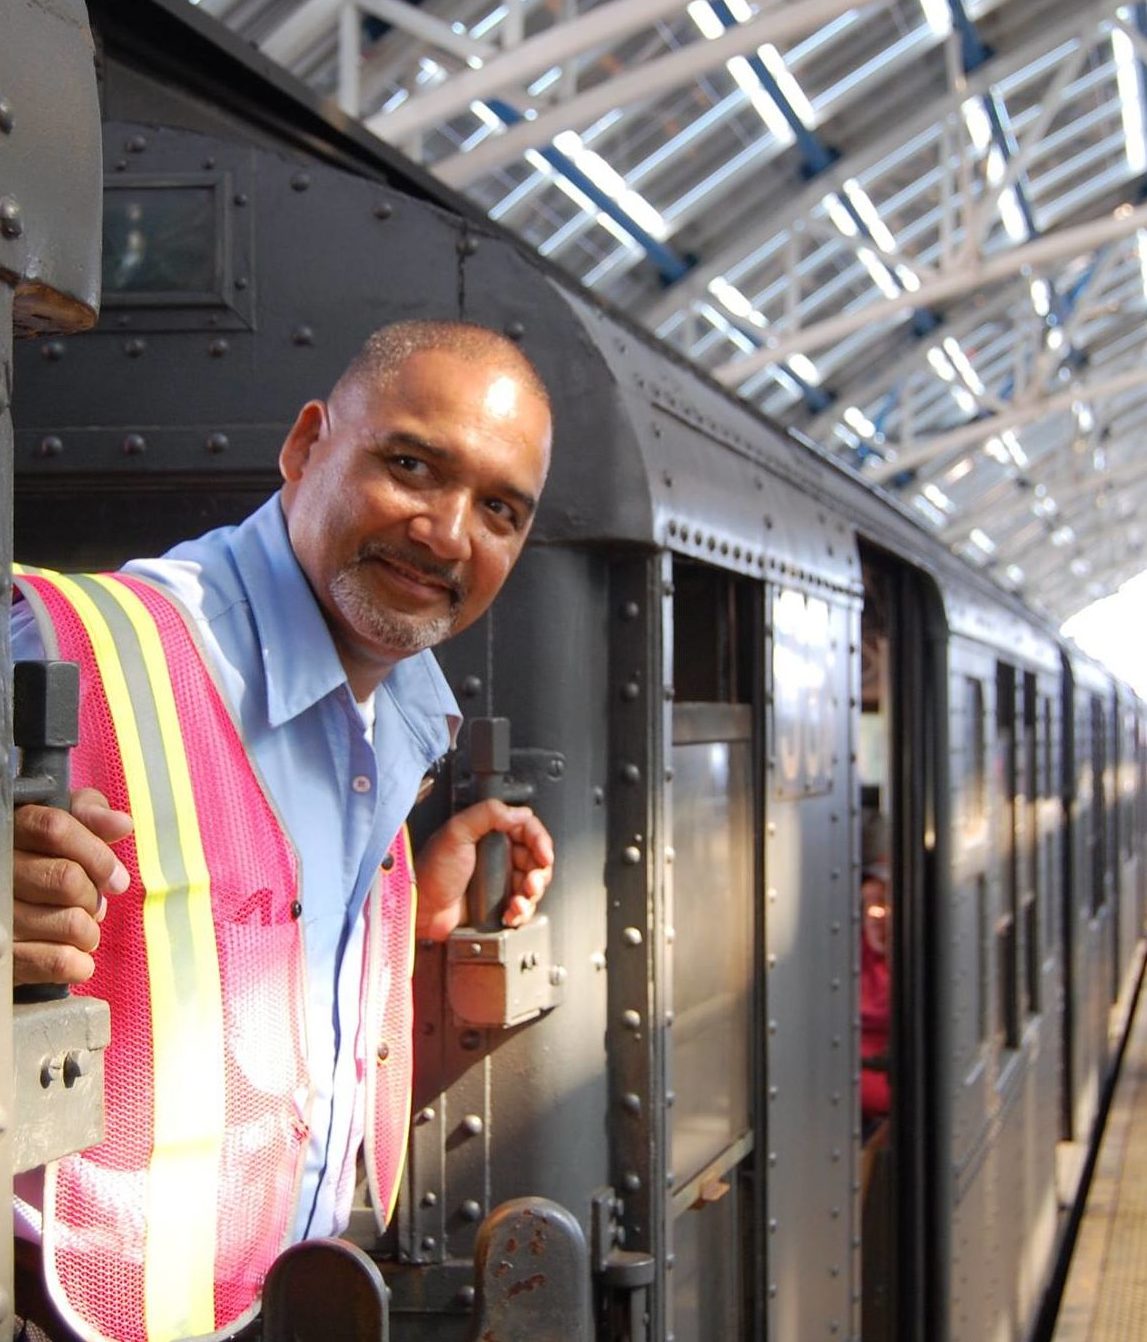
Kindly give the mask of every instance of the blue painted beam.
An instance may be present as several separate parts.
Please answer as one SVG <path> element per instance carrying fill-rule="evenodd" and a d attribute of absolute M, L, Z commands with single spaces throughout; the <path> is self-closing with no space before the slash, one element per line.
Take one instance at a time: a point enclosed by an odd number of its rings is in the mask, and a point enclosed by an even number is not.
<path fill-rule="evenodd" d="M 551 144 L 539 151 L 542 157 L 583 194 L 600 210 L 620 225 L 642 248 L 656 267 L 664 284 L 669 285 L 678 281 L 688 272 L 692 264 L 640 226 L 617 201 L 595 183 L 566 155 Z M 513 125 L 523 119 L 523 115 L 503 99 L 489 98 L 485 103 L 506 125 Z"/>

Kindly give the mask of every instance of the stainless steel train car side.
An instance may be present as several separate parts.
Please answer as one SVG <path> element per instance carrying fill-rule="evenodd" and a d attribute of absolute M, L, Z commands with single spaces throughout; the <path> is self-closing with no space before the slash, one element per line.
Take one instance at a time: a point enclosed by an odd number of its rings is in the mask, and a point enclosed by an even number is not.
<path fill-rule="evenodd" d="M 1130 994 L 1144 918 L 1145 747 L 1141 705 L 989 583 L 961 566 L 894 504 L 761 419 L 554 276 L 350 126 L 332 121 L 198 14 L 169 0 L 91 0 L 102 43 L 106 167 L 105 310 L 92 336 L 37 342 L 17 367 L 17 551 L 24 560 L 68 566 L 107 564 L 241 514 L 274 489 L 277 445 L 301 400 L 324 392 L 369 328 L 401 316 L 460 316 L 519 338 L 554 392 L 558 431 L 553 473 L 528 551 L 492 613 L 441 651 L 467 717 L 508 716 L 513 728 L 509 787 L 530 798 L 556 837 L 560 869 L 537 941 L 507 943 L 503 984 L 532 1003 L 496 1024 L 489 992 L 473 992 L 475 937 L 419 950 L 417 1096 L 404 1196 L 382 1243 L 359 1215 L 350 1232 L 384 1260 L 397 1342 L 462 1341 L 474 1325 L 474 1256 L 484 1219 L 507 1198 L 547 1196 L 571 1211 L 586 1240 L 597 1342 L 802 1342 L 815 1337 L 978 1342 L 1030 1339 L 1062 1235 L 1073 1144 L 1088 1143 L 1111 1066 L 1110 1007 Z M 891 1113 L 875 1139 L 861 1128 L 858 1002 L 861 830 L 865 811 L 890 822 L 893 901 Z M 423 830 L 473 788 L 476 762 L 467 737 L 414 822 Z"/>

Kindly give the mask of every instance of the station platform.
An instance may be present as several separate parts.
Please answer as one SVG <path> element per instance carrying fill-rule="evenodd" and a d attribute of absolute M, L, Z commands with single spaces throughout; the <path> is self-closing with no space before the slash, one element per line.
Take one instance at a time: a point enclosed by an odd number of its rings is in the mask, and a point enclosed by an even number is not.
<path fill-rule="evenodd" d="M 1147 992 L 1140 992 L 1076 1241 L 1053 1332 L 1051 1342 L 1129 1342 L 1147 1338 Z"/>

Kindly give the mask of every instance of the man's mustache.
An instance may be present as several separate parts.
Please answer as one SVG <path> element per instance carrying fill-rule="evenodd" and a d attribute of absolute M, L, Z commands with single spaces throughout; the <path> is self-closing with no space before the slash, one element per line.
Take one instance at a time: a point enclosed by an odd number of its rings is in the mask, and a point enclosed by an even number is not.
<path fill-rule="evenodd" d="M 368 542 L 361 547 L 356 558 L 359 563 L 376 560 L 390 563 L 417 576 L 429 579 L 445 587 L 454 603 L 460 602 L 465 595 L 465 587 L 458 575 L 457 566 L 428 562 L 423 555 L 413 555 L 399 548 L 383 542 Z"/>

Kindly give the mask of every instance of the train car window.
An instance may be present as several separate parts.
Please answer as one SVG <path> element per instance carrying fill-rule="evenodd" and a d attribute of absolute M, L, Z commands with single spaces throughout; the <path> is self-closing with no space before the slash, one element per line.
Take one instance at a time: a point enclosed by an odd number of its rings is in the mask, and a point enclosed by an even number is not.
<path fill-rule="evenodd" d="M 773 710 L 771 744 L 776 760 L 777 795 L 783 798 L 812 797 L 829 791 L 832 782 L 833 680 L 834 653 L 830 635 L 830 612 L 827 602 L 791 589 L 777 590 L 772 605 Z"/>
<path fill-rule="evenodd" d="M 981 681 L 973 677 L 965 677 L 966 708 L 965 721 L 966 733 L 964 794 L 967 829 L 978 829 L 987 817 L 984 719 L 984 690 Z"/>
<path fill-rule="evenodd" d="M 1039 827 L 1042 831 L 1043 859 L 1042 878 L 1040 886 L 1044 933 L 1045 955 L 1055 951 L 1056 892 L 1058 883 L 1058 868 L 1055 861 L 1056 847 L 1056 828 L 1060 819 L 1059 800 L 1055 769 L 1056 745 L 1054 734 L 1055 720 L 1051 696 L 1042 695 L 1041 784 L 1041 819 Z"/>
<path fill-rule="evenodd" d="M 205 175 L 181 180 L 107 181 L 104 192 L 103 303 L 112 306 L 226 305 L 226 201 L 220 177 Z"/>
<path fill-rule="evenodd" d="M 996 726 L 996 774 L 1001 790 L 996 849 L 1000 891 L 1000 907 L 996 924 L 997 960 L 998 1023 L 1005 1048 L 1017 1048 L 1019 1041 L 1019 975 L 1018 970 L 1019 942 L 1018 931 L 1019 909 L 1019 854 L 1022 799 L 1017 796 L 1017 757 L 1016 670 L 1008 664 L 997 663 Z"/>
<path fill-rule="evenodd" d="M 1024 1009 L 1028 1016 L 1039 1012 L 1040 922 L 1039 802 L 1039 730 L 1042 724 L 1037 711 L 1037 691 L 1035 674 L 1025 673 L 1023 679 L 1023 730 L 1021 752 L 1022 809 L 1018 819 L 1023 829 L 1023 875 L 1021 894 L 1024 973 Z"/>
<path fill-rule="evenodd" d="M 1090 702 L 1091 750 L 1091 800 L 1089 818 L 1088 840 L 1091 851 L 1091 879 L 1092 915 L 1097 915 L 1106 904 L 1106 811 L 1104 789 L 1106 763 L 1104 706 L 1098 695 L 1093 695 Z"/>
<path fill-rule="evenodd" d="M 747 703 L 752 701 L 753 675 L 753 639 L 744 635 L 753 624 L 753 584 L 725 571 L 679 560 L 674 567 L 673 585 L 674 651 L 674 690 L 676 699 L 688 702 L 725 703 Z"/>
<path fill-rule="evenodd" d="M 990 998 L 987 988 L 989 977 L 989 916 L 988 883 L 986 874 L 980 873 L 976 878 L 976 924 L 977 934 L 976 945 L 977 951 L 976 964 L 977 976 L 975 997 L 978 1040 L 982 1043 L 988 1039 L 991 1028 L 990 1011 Z"/>

